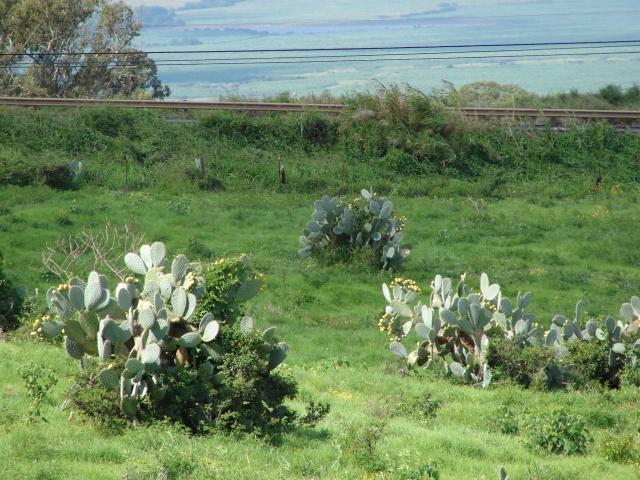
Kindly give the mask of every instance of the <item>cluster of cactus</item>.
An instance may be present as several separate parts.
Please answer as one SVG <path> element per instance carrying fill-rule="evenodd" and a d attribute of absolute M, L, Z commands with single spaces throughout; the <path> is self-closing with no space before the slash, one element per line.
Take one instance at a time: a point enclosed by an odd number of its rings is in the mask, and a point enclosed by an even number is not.
<path fill-rule="evenodd" d="M 300 256 L 307 257 L 322 249 L 346 246 L 353 249 L 370 248 L 379 253 L 379 259 L 383 268 L 398 267 L 410 252 L 412 246 L 401 244 L 406 218 L 393 215 L 393 202 L 363 188 L 360 196 L 351 203 L 346 204 L 338 197 L 331 198 L 325 195 L 314 203 L 315 210 L 300 239 L 302 247 L 299 251 Z"/>
<path fill-rule="evenodd" d="M 640 349 L 640 298 L 634 295 L 630 302 L 622 304 L 619 312 L 621 319 L 616 320 L 613 316 L 607 316 L 602 323 L 602 327 L 593 319 L 587 320 L 581 329 L 584 312 L 582 300 L 577 302 L 575 310 L 575 318 L 571 321 L 560 315 L 554 317 L 551 324 L 551 329 L 556 331 L 561 354 L 565 354 L 564 342 L 579 341 L 590 341 L 596 339 L 600 341 L 606 341 L 609 348 L 608 363 L 611 368 L 619 357 L 624 357 L 632 367 L 636 367 L 637 361 L 637 354 Z"/>
<path fill-rule="evenodd" d="M 135 418 L 140 399 L 147 395 L 160 400 L 167 391 L 158 374 L 172 368 L 197 368 L 205 382 L 214 377 L 219 348 L 215 341 L 221 328 L 225 328 L 226 322 L 214 318 L 213 314 L 205 313 L 198 318 L 194 315 L 200 295 L 204 288 L 203 279 L 198 274 L 199 264 L 190 264 L 186 256 L 178 254 L 169 265 L 164 243 L 156 242 L 141 247 L 139 253 L 128 253 L 124 260 L 133 275 L 125 278 L 111 292 L 107 277 L 96 272 L 91 272 L 86 283 L 77 277 L 46 292 L 46 300 L 52 315 L 44 319 L 38 327 L 43 336 L 53 338 L 64 333 L 64 347 L 69 356 L 82 362 L 85 355 L 96 356 L 104 367 L 98 372 L 98 379 L 106 389 L 119 389 L 122 410 L 131 418 Z M 277 367 L 286 357 L 288 346 L 274 339 L 273 329 L 268 329 L 263 335 L 270 369 Z M 237 302 L 247 301 L 259 291 L 259 281 L 252 279 L 245 285 L 239 285 Z M 244 330 L 253 329 L 253 320 L 248 318 L 242 321 Z"/>
<path fill-rule="evenodd" d="M 603 330 L 594 319 L 587 320 L 582 329 L 584 310 L 582 301 L 577 302 L 574 320 L 568 320 L 559 314 L 554 317 L 548 330 L 539 325 L 534 314 L 526 312 L 532 297 L 531 293 L 518 294 L 514 305 L 507 297 L 503 297 L 499 284 L 490 284 L 488 275 L 481 273 L 479 292 L 474 292 L 465 282 L 466 275 L 462 275 L 455 290 L 451 279 L 437 275 L 431 283 L 431 293 L 426 304 L 417 298 L 421 289 L 411 280 L 397 278 L 389 285 L 383 284 L 382 289 L 387 305 L 378 325 L 381 331 L 385 331 L 390 337 L 390 348 L 393 353 L 406 359 L 409 367 L 420 366 L 431 369 L 444 369 L 468 383 L 484 387 L 490 384 L 492 375 L 486 360 L 490 338 L 497 336 L 514 340 L 522 346 L 546 346 L 554 349 L 559 358 L 567 353 L 566 342 L 596 339 L 608 341 L 610 350 L 609 359 L 611 364 L 628 350 L 627 345 L 633 345 L 632 350 L 640 349 L 638 326 L 640 322 L 640 299 L 634 296 L 630 303 L 625 303 L 620 310 L 623 320 L 606 317 Z M 413 330 L 419 339 L 415 350 L 409 352 L 402 342 Z M 627 364 L 637 362 L 635 355 L 629 355 Z"/>

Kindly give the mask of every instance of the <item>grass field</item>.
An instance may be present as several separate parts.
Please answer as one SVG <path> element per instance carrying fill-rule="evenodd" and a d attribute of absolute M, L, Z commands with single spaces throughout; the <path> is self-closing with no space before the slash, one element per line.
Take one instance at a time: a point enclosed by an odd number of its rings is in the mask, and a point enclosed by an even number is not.
<path fill-rule="evenodd" d="M 309 215 L 315 195 L 303 193 L 272 193 L 253 187 L 225 192 L 176 195 L 151 189 L 127 193 L 90 187 L 63 193 L 43 187 L 0 187 L 0 250 L 5 256 L 5 270 L 14 281 L 43 290 L 52 282 L 41 277 L 40 253 L 48 242 L 86 227 L 101 228 L 109 219 L 114 225 L 130 224 L 149 241 L 164 240 L 172 254 L 187 251 L 189 244 L 199 239 L 213 256 L 247 253 L 266 276 L 267 289 L 247 306 L 262 326 L 275 324 L 292 349 L 284 368 L 300 381 L 301 399 L 330 401 L 332 412 L 315 430 L 301 430 L 286 436 L 278 446 L 252 437 L 213 436 L 192 437 L 172 426 L 137 427 L 118 435 L 107 435 L 60 408 L 71 375 L 79 367 L 57 346 L 18 339 L 0 344 L 0 445 L 5 446 L 0 461 L 0 478 L 83 478 L 358 479 L 362 478 L 415 479 L 414 471 L 425 464 L 437 465 L 443 479 L 493 479 L 500 465 L 506 466 L 512 479 L 640 479 L 638 466 L 610 462 L 598 455 L 598 446 L 608 432 L 620 435 L 639 431 L 639 390 L 543 393 L 499 385 L 484 391 L 429 378 L 396 376 L 398 366 L 375 324 L 384 304 L 379 285 L 393 274 L 375 273 L 350 266 L 322 267 L 297 258 L 297 238 Z M 516 185 L 512 194 L 474 205 L 465 195 L 475 186 L 469 181 L 441 181 L 437 196 L 392 196 L 397 212 L 408 217 L 406 238 L 415 247 L 403 273 L 425 288 L 436 273 L 454 277 L 466 271 L 475 286 L 480 272 L 485 271 L 513 298 L 518 290 L 534 292 L 533 310 L 545 324 L 555 313 L 570 313 L 577 299 L 584 298 L 588 314 L 616 313 L 621 303 L 640 292 L 640 262 L 637 221 L 640 193 L 634 186 L 613 184 L 595 192 L 579 179 L 556 187 L 576 190 L 576 195 L 535 195 L 535 184 Z M 497 414 L 504 405 L 517 411 L 542 412 L 554 406 L 584 416 L 593 439 L 586 455 L 568 456 L 543 454 L 526 446 L 523 438 L 499 433 Z M 17 369 L 28 362 L 50 366 L 60 379 L 43 414 L 49 422 L 25 423 L 28 401 Z M 431 422 L 421 417 L 430 396 L 442 405 Z"/>

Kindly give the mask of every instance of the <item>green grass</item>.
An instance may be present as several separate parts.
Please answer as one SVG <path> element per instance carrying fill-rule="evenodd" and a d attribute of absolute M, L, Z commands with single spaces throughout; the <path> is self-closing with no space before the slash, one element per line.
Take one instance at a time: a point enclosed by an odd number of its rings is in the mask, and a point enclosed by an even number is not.
<path fill-rule="evenodd" d="M 325 267 L 310 264 L 297 258 L 297 236 L 310 215 L 315 195 L 300 193 L 269 193 L 261 188 L 227 192 L 178 195 L 159 191 L 119 192 L 92 188 L 58 193 L 45 187 L 1 187 L 0 192 L 0 250 L 5 256 L 5 268 L 11 280 L 44 290 L 52 281 L 41 277 L 40 253 L 48 242 L 86 227 L 101 228 L 108 219 L 118 226 L 128 222 L 149 241 L 163 240 L 172 254 L 186 251 L 191 237 L 197 237 L 216 255 L 248 253 L 267 277 L 267 289 L 247 306 L 261 326 L 276 325 L 292 349 L 285 366 L 300 381 L 301 400 L 329 400 L 333 411 L 315 431 L 305 430 L 285 436 L 281 445 L 272 445 L 251 437 L 237 438 L 225 436 L 190 437 L 172 426 L 140 427 L 109 437 L 59 408 L 73 372 L 79 367 L 57 346 L 23 341 L 0 342 L 0 442 L 6 448 L 0 459 L 0 478 L 123 478 L 156 478 L 164 470 L 170 478 L 333 479 L 377 478 L 410 479 L 409 472 L 426 463 L 437 464 L 444 479 L 495 479 L 499 465 L 506 465 L 512 479 L 638 478 L 639 468 L 610 462 L 597 455 L 595 447 L 607 431 L 634 433 L 639 427 L 640 392 L 632 388 L 611 392 L 539 393 L 500 385 L 484 391 L 437 380 L 395 376 L 397 365 L 375 323 L 384 303 L 379 285 L 393 276 L 389 273 L 373 273 L 345 266 Z M 611 185 L 596 193 L 578 179 L 567 185 L 582 193 L 570 197 L 563 195 L 535 194 L 536 184 L 509 185 L 514 192 L 477 209 L 465 197 L 471 183 L 431 179 L 441 190 L 428 196 L 392 197 L 398 213 L 409 217 L 405 238 L 415 246 L 403 273 L 425 288 L 436 273 L 454 277 L 466 271 L 474 285 L 483 270 L 513 298 L 518 290 L 534 292 L 533 310 L 545 324 L 556 313 L 570 313 L 578 298 L 584 298 L 589 314 L 616 313 L 621 303 L 640 292 L 640 258 L 636 220 L 640 198 L 638 190 Z M 563 406 L 586 419 L 594 440 L 587 455 L 568 457 L 547 455 L 527 449 L 522 438 L 502 435 L 491 425 L 496 411 L 505 404 L 517 410 Z M 44 412 L 48 422 L 29 424 L 24 419 L 29 404 L 17 370 L 28 361 L 52 367 L 60 379 Z M 426 425 L 406 406 L 427 392 L 443 404 L 435 420 Z M 384 423 L 381 437 L 372 453 L 363 446 L 372 428 Z M 178 198 L 183 209 L 169 206 Z"/>

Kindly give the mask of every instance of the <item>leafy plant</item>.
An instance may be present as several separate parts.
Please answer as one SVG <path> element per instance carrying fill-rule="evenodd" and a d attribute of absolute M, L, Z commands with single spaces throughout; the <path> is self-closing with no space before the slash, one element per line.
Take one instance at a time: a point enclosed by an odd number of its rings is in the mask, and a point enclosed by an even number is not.
<path fill-rule="evenodd" d="M 636 455 L 636 440 L 634 434 L 607 433 L 605 437 L 598 443 L 596 449 L 599 455 L 600 455 L 607 460 L 613 462 L 624 463 L 632 461 Z"/>
<path fill-rule="evenodd" d="M 505 404 L 497 409 L 490 421 L 495 430 L 505 435 L 517 435 L 520 430 L 518 417 L 510 407 Z"/>
<path fill-rule="evenodd" d="M 398 268 L 411 251 L 411 245 L 401 245 L 406 218 L 393 215 L 393 203 L 385 198 L 363 189 L 360 196 L 351 203 L 346 204 L 338 197 L 330 198 L 326 196 L 314 203 L 315 209 L 311 219 L 299 240 L 302 246 L 298 253 L 303 257 L 325 253 L 332 261 L 349 260 L 358 252 L 365 249 L 371 251 L 376 263 L 383 268 Z"/>
<path fill-rule="evenodd" d="M 1 252 L 0 254 L 0 330 L 10 330 L 19 326 L 19 315 L 23 299 L 22 297 L 14 286 L 5 275 L 2 266 L 3 260 Z"/>
<path fill-rule="evenodd" d="M 57 384 L 58 380 L 53 371 L 46 367 L 41 367 L 30 363 L 20 369 L 19 373 L 24 383 L 30 402 L 30 407 L 27 415 L 28 421 L 47 420 L 42 414 L 42 408 L 44 404 L 48 399 L 50 390 Z"/>
<path fill-rule="evenodd" d="M 549 412 L 537 412 L 526 415 L 522 422 L 522 427 L 527 439 L 527 443 L 532 447 L 539 448 L 549 453 L 558 454 L 580 454 L 585 452 L 590 441 L 590 437 L 583 417 L 566 413 L 564 409 L 556 408 Z"/>

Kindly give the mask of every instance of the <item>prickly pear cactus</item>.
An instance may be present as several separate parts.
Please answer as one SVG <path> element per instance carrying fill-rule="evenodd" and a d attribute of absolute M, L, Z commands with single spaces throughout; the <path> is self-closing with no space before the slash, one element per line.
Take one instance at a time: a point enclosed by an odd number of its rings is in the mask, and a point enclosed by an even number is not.
<path fill-rule="evenodd" d="M 354 249 L 370 248 L 376 252 L 381 268 L 397 268 L 411 252 L 411 246 L 402 244 L 403 234 L 406 218 L 394 216 L 392 202 L 363 188 L 360 196 L 351 203 L 346 204 L 338 197 L 331 198 L 325 195 L 314 203 L 314 211 L 311 218 L 299 239 L 302 247 L 298 253 L 304 258 L 324 249 L 344 247 Z"/>
<path fill-rule="evenodd" d="M 138 252 L 130 252 L 123 258 L 132 275 L 125 278 L 111 291 L 107 277 L 92 271 L 86 281 L 76 278 L 47 291 L 46 298 L 51 314 L 39 320 L 38 331 L 49 339 L 64 333 L 64 347 L 70 357 L 82 361 L 86 355 L 96 357 L 105 364 L 97 377 L 106 389 L 119 389 L 122 411 L 135 419 L 140 399 L 148 394 L 160 400 L 166 391 L 158 374 L 177 367 L 196 368 L 208 372 L 207 378 L 213 377 L 216 367 L 217 352 L 220 348 L 216 343 L 220 328 L 228 328 L 223 319 L 216 319 L 212 313 L 206 312 L 196 317 L 195 313 L 202 292 L 206 291 L 200 265 L 190 263 L 185 255 L 178 255 L 170 262 L 166 257 L 166 249 L 164 243 L 156 242 L 150 245 L 143 245 Z M 288 352 L 288 345 L 265 336 L 265 361 L 272 370 L 283 361 Z M 243 302 L 257 294 L 255 281 L 248 286 L 241 282 L 237 294 Z"/>
<path fill-rule="evenodd" d="M 634 297 L 620 308 L 621 321 L 608 316 L 601 327 L 594 319 L 584 320 L 584 304 L 580 300 L 576 305 L 574 318 L 570 320 L 561 315 L 554 316 L 547 330 L 538 323 L 534 314 L 527 311 L 533 297 L 530 293 L 518 294 L 515 303 L 503 296 L 499 285 L 490 283 L 488 275 L 481 273 L 480 287 L 476 292 L 469 287 L 463 274 L 455 289 L 451 279 L 436 275 L 430 286 L 431 292 L 424 304 L 418 297 L 423 291 L 413 280 L 398 277 L 389 285 L 383 284 L 382 289 L 387 305 L 378 323 L 379 330 L 389 334 L 390 350 L 396 355 L 406 359 L 409 367 L 420 366 L 436 370 L 444 370 L 468 383 L 484 387 L 490 384 L 492 375 L 486 360 L 491 338 L 506 338 L 514 340 L 523 348 L 530 346 L 545 346 L 553 349 L 560 360 L 567 354 L 566 342 L 599 340 L 608 342 L 610 365 L 626 354 L 625 363 L 636 368 L 640 346 L 640 298 Z M 418 338 L 417 348 L 409 353 L 403 342 L 413 330 Z"/>

